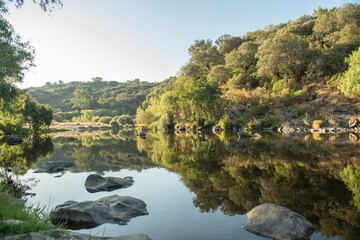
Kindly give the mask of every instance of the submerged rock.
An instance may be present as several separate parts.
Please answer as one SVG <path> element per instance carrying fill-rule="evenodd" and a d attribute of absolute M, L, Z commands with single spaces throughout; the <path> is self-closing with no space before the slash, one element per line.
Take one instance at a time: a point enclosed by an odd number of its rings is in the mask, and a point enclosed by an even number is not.
<path fill-rule="evenodd" d="M 309 221 L 304 217 L 284 207 L 273 204 L 263 204 L 254 208 L 249 212 L 247 214 L 249 224 L 242 225 L 246 230 L 258 235 L 271 238 L 278 240 L 305 240 L 310 239 L 311 234 L 316 230 Z"/>
<path fill-rule="evenodd" d="M 47 162 L 38 168 L 34 173 L 56 173 L 61 172 L 70 167 L 74 165 L 73 164 L 68 162 L 62 161 L 50 161 L 48 162 Z"/>
<path fill-rule="evenodd" d="M 246 132 L 242 131 L 238 132 L 237 135 L 241 138 L 247 138 L 252 137 L 252 135 Z"/>
<path fill-rule="evenodd" d="M 97 240 L 151 240 L 151 239 L 148 235 L 142 234 L 137 234 L 115 237 L 106 237 L 100 236 L 102 237 L 93 236 L 76 232 L 66 231 L 67 230 L 55 229 L 57 230 L 53 230 L 42 232 L 35 232 L 24 234 L 6 237 L 7 238 L 2 238 L 2 240 L 21 240 L 26 239 L 41 240 L 45 239 L 50 240 L 56 240 L 60 239 L 65 240 L 74 240 L 72 239 L 81 240 L 90 240 L 88 239 Z"/>
<path fill-rule="evenodd" d="M 18 145 L 22 143 L 23 141 L 18 135 L 14 134 L 10 135 L 7 138 L 7 145 L 13 146 L 14 145 Z"/>
<path fill-rule="evenodd" d="M 88 192 L 92 193 L 102 191 L 111 191 L 122 188 L 126 188 L 132 186 L 134 182 L 133 178 L 131 177 L 120 178 L 110 177 L 106 177 L 106 178 L 96 174 L 92 174 L 87 177 L 87 178 L 85 182 L 85 186 Z"/>
<path fill-rule="evenodd" d="M 95 201 L 83 201 L 85 202 L 68 201 L 56 207 L 51 213 L 51 220 L 55 223 L 65 223 L 68 229 L 87 229 L 95 227 L 104 223 L 111 223 L 123 225 L 130 221 L 131 218 L 143 215 L 148 215 L 146 205 L 142 200 L 127 196 L 111 195 L 113 196 L 104 197 Z"/>

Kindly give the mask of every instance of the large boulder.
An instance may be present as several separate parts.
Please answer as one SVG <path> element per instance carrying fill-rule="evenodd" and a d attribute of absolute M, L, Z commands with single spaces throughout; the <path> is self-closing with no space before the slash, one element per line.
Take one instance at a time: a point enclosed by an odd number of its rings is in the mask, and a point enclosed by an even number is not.
<path fill-rule="evenodd" d="M 90 174 L 87 178 L 85 182 L 85 186 L 88 192 L 93 193 L 103 191 L 111 191 L 122 188 L 126 188 L 132 186 L 134 182 L 133 178 L 131 177 L 120 178 L 110 177 L 103 177 L 99 175 L 95 174 Z"/>
<path fill-rule="evenodd" d="M 36 170 L 35 169 L 34 173 L 56 173 L 61 172 L 70 167 L 74 165 L 73 164 L 69 162 L 61 161 L 50 161 L 48 162 L 47 162 L 41 166 Z"/>
<path fill-rule="evenodd" d="M 72 239 L 81 240 L 90 240 L 88 239 L 97 240 L 151 240 L 151 239 L 148 235 L 142 234 L 137 234 L 115 237 L 103 237 L 91 236 L 91 235 L 68 231 L 64 230 L 57 229 L 55 230 L 51 230 L 43 232 L 35 232 L 24 234 L 6 237 L 7 238 L 2 238 L 2 240 L 22 240 L 24 239 L 41 240 L 45 239 L 50 240 L 56 240 L 60 239 L 65 240 L 74 240 Z"/>
<path fill-rule="evenodd" d="M 258 235 L 278 240 L 305 240 L 310 239 L 311 235 L 315 230 L 311 223 L 304 217 L 284 207 L 279 206 L 275 204 L 262 204 L 252 209 L 247 215 L 249 224 L 242 225 L 246 230 Z"/>
<path fill-rule="evenodd" d="M 51 213 L 51 220 L 55 223 L 64 223 L 70 229 L 86 229 L 95 227 L 105 223 L 111 223 L 125 225 L 134 217 L 144 215 L 148 215 L 146 205 L 142 200 L 127 196 L 111 195 L 113 196 L 107 196 L 95 201 L 83 201 L 85 202 L 68 201 L 56 207 Z"/>

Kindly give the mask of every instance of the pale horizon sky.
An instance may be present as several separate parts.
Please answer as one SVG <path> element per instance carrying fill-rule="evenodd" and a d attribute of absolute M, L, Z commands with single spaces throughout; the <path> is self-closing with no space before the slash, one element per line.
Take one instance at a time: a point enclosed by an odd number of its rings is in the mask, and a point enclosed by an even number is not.
<path fill-rule="evenodd" d="M 35 62 L 36 66 L 26 73 L 23 83 L 17 86 L 24 88 L 43 85 L 47 82 L 54 82 L 89 81 L 93 77 L 101 77 L 107 81 L 113 80 L 121 82 L 138 78 L 142 81 L 158 82 L 176 75 L 189 60 L 188 49 L 196 39 L 210 39 L 214 42 L 221 35 L 228 34 L 235 36 L 242 36 L 249 32 L 261 29 L 271 24 L 275 25 L 296 19 L 303 15 L 311 15 L 319 6 L 328 8 L 339 7 L 346 3 L 358 3 L 359 1 L 325 0 L 306 0 L 300 1 L 278 0 L 255 0 L 251 1 L 233 0 L 122 0 L 63 0 L 64 8 L 56 9 L 50 15 L 44 12 L 36 5 L 29 1 L 21 8 L 10 7 L 10 14 L 5 16 L 14 27 L 15 31 L 25 40 L 29 40 L 36 51 Z"/>

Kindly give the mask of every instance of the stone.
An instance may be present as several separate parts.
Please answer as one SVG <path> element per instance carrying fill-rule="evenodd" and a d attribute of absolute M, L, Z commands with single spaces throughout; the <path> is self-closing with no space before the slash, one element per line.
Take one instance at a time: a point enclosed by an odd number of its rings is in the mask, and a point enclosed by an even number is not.
<path fill-rule="evenodd" d="M 243 225 L 244 229 L 255 234 L 266 237 L 278 240 L 305 240 L 310 239 L 311 234 L 316 230 L 311 223 L 304 217 L 299 214 L 292 211 L 284 207 L 274 204 L 267 203 L 257 206 L 247 213 L 248 220 L 248 224 Z"/>
<path fill-rule="evenodd" d="M 253 136 L 248 133 L 243 131 L 239 132 L 236 134 L 241 138 L 248 138 Z"/>
<path fill-rule="evenodd" d="M 215 125 L 212 129 L 213 133 L 215 134 L 219 134 L 222 130 L 220 127 L 216 126 Z"/>
<path fill-rule="evenodd" d="M 110 177 L 103 177 L 99 175 L 95 174 L 90 174 L 87 178 L 85 182 L 85 186 L 87 191 L 91 193 L 93 193 L 103 191 L 111 191 L 122 188 L 126 188 L 132 186 L 134 182 L 133 178 L 131 177 L 120 178 Z"/>
<path fill-rule="evenodd" d="M 100 236 L 102 237 L 93 236 L 86 234 L 59 229 L 54 229 L 56 230 L 52 230 L 39 233 L 40 232 L 35 232 L 24 234 L 6 237 L 7 238 L 2 238 L 2 240 L 21 240 L 25 239 L 40 240 L 45 240 L 43 239 L 52 240 L 56 240 L 60 239 L 65 240 L 90 240 L 88 239 L 97 240 L 152 240 L 148 235 L 142 234 L 135 234 L 123 236 L 113 237 L 106 237 Z"/>
<path fill-rule="evenodd" d="M 70 167 L 74 165 L 73 164 L 69 162 L 61 161 L 50 161 L 48 162 L 47 162 L 41 166 L 36 170 L 35 169 L 34 173 L 56 173 L 61 172 Z"/>
<path fill-rule="evenodd" d="M 353 143 L 358 143 L 359 139 L 359 138 L 356 134 L 352 133 L 349 133 L 349 140 Z"/>
<path fill-rule="evenodd" d="M 256 133 L 252 136 L 256 139 L 264 138 L 263 137 L 261 134 L 257 133 Z"/>
<path fill-rule="evenodd" d="M 9 146 L 18 145 L 22 143 L 23 141 L 18 135 L 14 134 L 10 135 L 7 138 L 7 143 Z"/>
<path fill-rule="evenodd" d="M 349 127 L 351 128 L 355 128 L 359 123 L 358 119 L 354 118 L 353 118 L 349 120 Z"/>
<path fill-rule="evenodd" d="M 112 195 L 110 196 L 104 197 L 95 201 L 83 201 L 85 202 L 68 201 L 55 207 L 52 211 L 50 215 L 52 222 L 56 224 L 59 223 L 64 223 L 68 229 L 87 229 L 95 227 L 105 223 L 110 223 L 122 225 L 126 225 L 133 217 L 149 214 L 146 208 L 146 204 L 142 200 L 127 196 Z"/>
<path fill-rule="evenodd" d="M 9 172 L 13 172 L 25 169 L 26 168 L 21 166 L 18 166 L 9 168 L 8 169 L 7 171 Z"/>

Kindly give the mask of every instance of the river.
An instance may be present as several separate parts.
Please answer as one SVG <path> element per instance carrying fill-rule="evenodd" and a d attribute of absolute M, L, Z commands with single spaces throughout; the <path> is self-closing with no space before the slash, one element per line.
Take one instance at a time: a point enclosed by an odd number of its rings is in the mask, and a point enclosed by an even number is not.
<path fill-rule="evenodd" d="M 26 165 L 27 169 L 19 172 L 19 178 L 33 187 L 30 191 L 37 195 L 28 199 L 28 203 L 42 207 L 48 212 L 56 206 L 69 200 L 81 201 L 94 200 L 114 194 L 131 196 L 143 200 L 147 205 L 148 215 L 134 218 L 126 225 L 104 224 L 92 229 L 81 229 L 76 231 L 101 236 L 117 236 L 138 233 L 148 234 L 153 240 L 178 239 L 267 239 L 245 231 L 241 226 L 247 222 L 246 213 L 256 206 L 265 203 L 274 203 L 288 208 L 306 217 L 317 230 L 310 239 L 357 239 L 360 234 L 360 144 L 346 134 L 340 135 L 281 135 L 274 133 L 263 133 L 263 139 L 237 139 L 236 134 L 180 134 L 157 132 L 148 132 L 146 139 L 139 138 L 135 131 L 108 131 L 92 133 L 86 132 L 71 135 L 77 139 L 71 142 L 66 135 L 60 134 L 29 141 L 17 146 L 1 145 L 2 152 L 9 161 L 1 162 L 4 168 L 15 165 Z M 131 187 L 110 192 L 89 193 L 84 186 L 86 178 L 93 172 L 104 176 L 121 177 L 132 176 L 135 182 Z M 33 173 L 35 169 L 46 161 L 61 160 L 70 162 L 75 165 L 61 174 Z"/>

